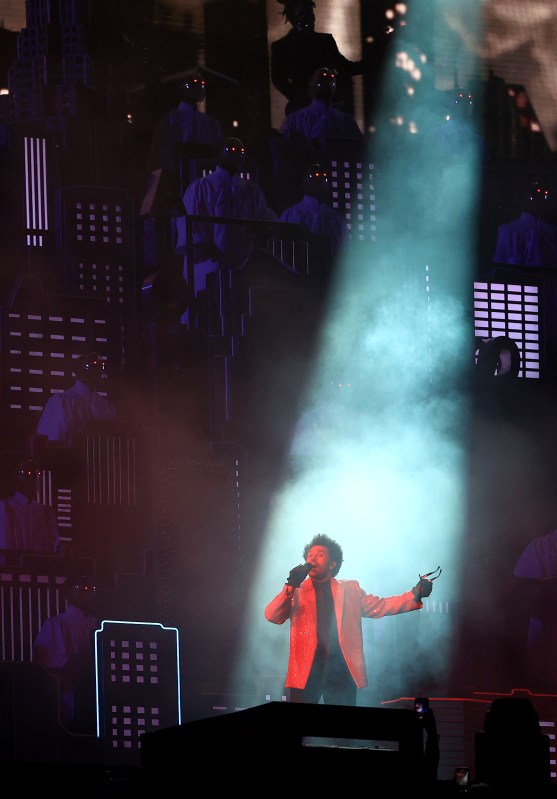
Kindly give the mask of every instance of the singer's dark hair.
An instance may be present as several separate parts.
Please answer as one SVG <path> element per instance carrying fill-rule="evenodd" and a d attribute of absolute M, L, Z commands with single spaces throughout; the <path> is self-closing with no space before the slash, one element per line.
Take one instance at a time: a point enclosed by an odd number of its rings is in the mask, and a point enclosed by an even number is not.
<path fill-rule="evenodd" d="M 303 552 L 303 557 L 306 561 L 309 550 L 314 546 L 322 546 L 327 548 L 331 559 L 336 563 L 335 567 L 331 571 L 332 576 L 337 576 L 343 561 L 343 554 L 341 546 L 335 541 L 325 534 L 317 534 L 312 538 L 310 542 L 305 545 Z"/>

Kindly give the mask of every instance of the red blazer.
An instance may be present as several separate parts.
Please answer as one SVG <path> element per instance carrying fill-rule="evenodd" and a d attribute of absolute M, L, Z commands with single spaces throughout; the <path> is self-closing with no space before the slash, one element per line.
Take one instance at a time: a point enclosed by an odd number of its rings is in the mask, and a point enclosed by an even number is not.
<path fill-rule="evenodd" d="M 363 650 L 361 618 L 379 618 L 420 609 L 423 605 L 415 599 L 411 590 L 400 595 L 383 598 L 370 594 L 366 594 L 357 581 L 331 579 L 339 642 L 350 672 L 358 688 L 368 686 L 367 672 Z M 289 596 L 286 592 L 286 587 L 265 607 L 265 618 L 272 623 L 281 624 L 290 618 L 290 647 L 287 674 L 285 685 L 289 688 L 304 688 L 308 679 L 317 647 L 317 616 L 315 592 L 311 578 L 307 580 Z"/>

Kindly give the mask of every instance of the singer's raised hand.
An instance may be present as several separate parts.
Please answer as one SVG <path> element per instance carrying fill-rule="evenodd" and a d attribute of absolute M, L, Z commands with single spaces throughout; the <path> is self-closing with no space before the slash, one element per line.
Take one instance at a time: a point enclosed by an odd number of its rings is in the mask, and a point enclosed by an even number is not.
<path fill-rule="evenodd" d="M 426 577 L 421 577 L 419 581 L 416 585 L 412 590 L 416 601 L 421 602 L 422 599 L 430 596 L 433 586 L 432 581 L 425 578 Z"/>
<path fill-rule="evenodd" d="M 307 576 L 312 567 L 312 564 L 304 563 L 294 567 L 290 572 L 287 580 L 285 584 L 293 587 L 294 588 L 298 588 Z"/>

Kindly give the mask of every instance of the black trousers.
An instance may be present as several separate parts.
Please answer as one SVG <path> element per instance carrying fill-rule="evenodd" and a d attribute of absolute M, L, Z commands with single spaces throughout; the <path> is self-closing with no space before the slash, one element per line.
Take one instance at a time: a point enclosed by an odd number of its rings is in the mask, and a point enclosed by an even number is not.
<path fill-rule="evenodd" d="M 357 687 L 344 661 L 335 661 L 334 666 L 327 661 L 316 658 L 312 667 L 306 686 L 302 689 L 290 688 L 289 692 L 290 702 L 318 704 L 322 696 L 324 704 L 356 706 L 357 696 Z"/>

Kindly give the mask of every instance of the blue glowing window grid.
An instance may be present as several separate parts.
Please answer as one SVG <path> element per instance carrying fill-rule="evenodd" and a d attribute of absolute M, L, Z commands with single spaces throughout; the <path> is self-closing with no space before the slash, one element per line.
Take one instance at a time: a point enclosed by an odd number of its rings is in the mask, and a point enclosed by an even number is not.
<path fill-rule="evenodd" d="M 110 747 L 114 749 L 136 750 L 140 748 L 140 738 L 142 734 L 158 729 L 160 725 L 160 707 L 153 707 L 112 704 L 109 709 L 110 717 L 107 725 L 107 735 Z"/>
<path fill-rule="evenodd" d="M 539 379 L 541 374 L 540 355 L 540 290 L 538 286 L 500 283 L 474 282 L 474 318 L 475 336 L 481 338 L 492 338 L 503 335 L 512 339 L 516 344 L 521 354 L 521 366 L 519 377 L 534 379 Z"/>
<path fill-rule="evenodd" d="M 376 241 L 376 213 L 374 179 L 374 164 L 367 162 L 342 162 L 331 158 L 330 166 L 331 172 L 332 206 L 345 215 L 350 239 L 361 241 Z"/>
<path fill-rule="evenodd" d="M 79 260 L 76 271 L 77 277 L 77 287 L 79 292 L 91 296 L 99 296 L 106 301 L 108 305 L 123 305 L 125 300 L 124 266 L 120 263 L 114 264 L 91 261 Z"/>
<path fill-rule="evenodd" d="M 108 651 L 110 675 L 109 679 L 113 688 L 153 687 L 158 690 L 161 681 L 159 649 L 157 642 L 136 640 L 117 640 L 111 638 L 108 643 Z M 141 704 L 136 706 L 131 704 L 119 704 L 111 703 L 109 711 L 110 716 L 106 728 L 112 749 L 120 748 L 129 749 L 139 747 L 141 734 L 159 727 L 161 716 L 160 705 Z"/>
<path fill-rule="evenodd" d="M 104 726 L 104 737 L 112 750 L 139 750 L 141 735 L 164 726 L 181 723 L 179 660 L 179 641 L 177 628 L 167 628 L 157 623 L 125 622 L 104 620 L 100 629 L 95 632 L 95 655 L 97 675 L 97 735 Z"/>
<path fill-rule="evenodd" d="M 119 311 L 135 309 L 136 295 L 133 208 L 133 204 L 124 191 L 84 187 L 71 187 L 63 192 L 64 222 L 64 245 L 67 276 L 74 294 L 102 300 L 107 306 Z"/>
<path fill-rule="evenodd" d="M 124 206 L 118 202 L 114 203 L 89 201 L 77 201 L 73 210 L 74 237 L 77 242 L 97 245 L 112 246 L 121 246 L 125 244 L 124 235 Z"/>

